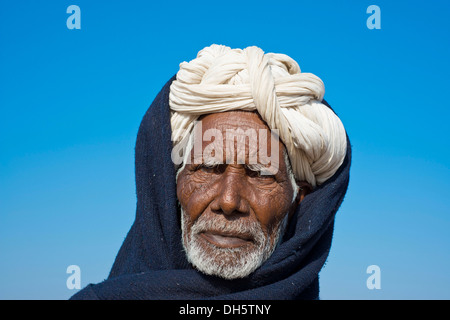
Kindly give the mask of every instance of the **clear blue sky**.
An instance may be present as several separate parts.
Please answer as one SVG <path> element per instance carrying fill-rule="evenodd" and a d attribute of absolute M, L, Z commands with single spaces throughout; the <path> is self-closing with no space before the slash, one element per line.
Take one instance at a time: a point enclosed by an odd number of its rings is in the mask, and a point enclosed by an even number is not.
<path fill-rule="evenodd" d="M 335 234 L 329 259 L 321 274 L 321 299 L 450 299 L 450 203 L 450 106 L 448 100 L 450 1 L 299 1 L 191 1 L 179 3 L 172 1 L 7 1 L 1 2 L 0 11 L 0 299 L 68 299 L 74 292 L 66 288 L 66 267 L 73 264 L 80 266 L 82 286 L 106 278 L 119 248 L 134 219 L 136 199 L 134 181 L 134 143 L 141 118 L 161 87 L 177 70 L 180 62 L 193 59 L 199 50 L 213 43 L 239 48 L 256 45 L 268 52 L 285 53 L 297 60 L 303 71 L 315 73 L 325 82 L 325 97 L 343 121 L 353 145 L 353 164 L 348 194 L 336 218 Z M 81 30 L 68 30 L 66 8 L 73 3 L 81 8 Z M 368 290 L 366 268 L 373 263 L 381 268 L 381 290 Z M 366 25 L 368 5 L 377 4 L 381 10 L 381 30 L 369 30 Z"/>

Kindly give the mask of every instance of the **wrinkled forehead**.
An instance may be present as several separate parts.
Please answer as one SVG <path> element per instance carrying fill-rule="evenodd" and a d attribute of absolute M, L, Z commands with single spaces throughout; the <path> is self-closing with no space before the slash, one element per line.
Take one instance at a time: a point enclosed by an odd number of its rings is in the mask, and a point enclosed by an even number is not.
<path fill-rule="evenodd" d="M 234 111 L 222 112 L 209 114 L 199 117 L 199 120 L 203 122 L 205 129 L 217 128 L 226 129 L 233 129 L 237 128 L 248 129 L 252 128 L 255 129 L 270 129 L 265 122 L 256 111 L 248 111 L 236 110 Z"/>
<path fill-rule="evenodd" d="M 206 158 L 211 157 L 210 161 L 222 161 L 222 163 L 255 164 L 257 163 L 265 165 L 279 165 L 285 148 L 279 138 L 276 130 L 271 130 L 256 112 L 238 111 L 209 114 L 201 117 L 196 124 L 194 131 L 194 147 L 191 154 L 194 162 L 208 162 Z"/>

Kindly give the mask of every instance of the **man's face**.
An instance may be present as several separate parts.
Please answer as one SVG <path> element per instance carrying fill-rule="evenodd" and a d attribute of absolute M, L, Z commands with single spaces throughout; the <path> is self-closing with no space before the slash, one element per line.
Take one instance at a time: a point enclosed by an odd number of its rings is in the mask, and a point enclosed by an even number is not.
<path fill-rule="evenodd" d="M 296 200 L 295 182 L 288 171 L 284 155 L 284 146 L 278 139 L 276 149 L 270 134 L 270 130 L 256 112 L 232 112 L 209 114 L 201 120 L 202 130 L 202 137 L 195 136 L 198 144 L 200 138 L 201 152 L 191 150 L 191 163 L 184 166 L 177 179 L 177 194 L 182 210 L 182 224 L 183 244 L 190 262 L 200 271 L 229 279 L 245 277 L 256 269 L 272 254 L 287 222 L 289 213 L 292 213 L 304 194 L 300 193 Z M 211 129 L 218 130 L 223 141 L 216 138 L 205 142 L 203 134 Z M 273 149 L 278 153 L 271 156 L 271 163 L 260 165 L 259 156 L 270 154 Z M 245 134 L 249 130 L 257 133 L 257 141 Z M 209 154 L 215 155 L 215 160 L 206 159 L 204 152 L 207 147 Z M 260 172 L 262 168 L 270 167 L 278 170 Z M 260 129 L 265 129 L 269 133 L 261 137 Z M 235 147 L 224 150 L 227 144 Z M 252 157 L 252 149 L 259 157 Z M 231 131 L 235 134 L 231 137 L 226 133 Z M 217 154 L 222 158 L 217 160 Z M 210 152 L 212 146 L 215 151 Z"/>

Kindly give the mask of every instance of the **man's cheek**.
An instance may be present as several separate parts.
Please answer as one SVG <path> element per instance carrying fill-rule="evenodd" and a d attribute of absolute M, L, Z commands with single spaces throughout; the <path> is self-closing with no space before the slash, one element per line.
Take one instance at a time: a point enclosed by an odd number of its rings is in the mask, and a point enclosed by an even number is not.
<path fill-rule="evenodd" d="M 186 184 L 185 191 L 183 192 L 183 196 L 188 198 L 190 200 L 194 198 L 195 198 L 195 201 L 200 201 L 204 198 L 208 198 L 210 195 L 211 191 L 213 188 L 211 182 L 201 181 L 199 181 L 195 179 L 193 179 L 193 180 Z"/>
<path fill-rule="evenodd" d="M 180 193 L 179 195 L 182 200 L 183 203 L 187 203 L 187 201 L 191 198 L 192 194 L 196 192 L 197 186 L 193 183 L 184 183 L 179 187 L 180 189 Z"/>
<path fill-rule="evenodd" d="M 252 203 L 257 206 L 261 208 L 266 209 L 273 212 L 283 211 L 287 207 L 288 207 L 293 194 L 280 189 L 281 188 L 275 188 L 271 190 L 262 190 L 258 189 L 256 190 L 252 190 L 250 197 Z"/>
<path fill-rule="evenodd" d="M 212 201 L 213 197 L 214 190 L 205 184 L 201 184 L 191 183 L 186 186 L 186 190 L 183 194 L 185 201 L 185 210 L 189 215 L 191 219 L 196 220 L 207 208 L 209 203 Z"/>
<path fill-rule="evenodd" d="M 195 178 L 193 174 L 186 173 L 182 175 L 181 174 L 180 178 L 177 183 L 177 194 L 178 198 L 182 204 L 182 205 L 187 203 L 187 201 L 191 198 L 193 194 L 204 188 L 204 183 L 202 183 Z"/>
<path fill-rule="evenodd" d="M 257 217 L 264 229 L 270 233 L 273 228 L 281 221 L 288 212 L 290 208 L 290 203 L 285 196 L 281 195 L 276 196 L 278 197 L 260 197 L 257 199 L 255 199 L 254 206 L 256 213 Z"/>
<path fill-rule="evenodd" d="M 284 213 L 289 210 L 291 203 L 292 205 L 293 198 L 294 192 L 293 194 L 292 188 L 284 188 L 280 186 L 275 190 L 269 194 L 267 195 L 267 199 L 269 199 L 269 204 L 277 211 L 275 212 Z"/>

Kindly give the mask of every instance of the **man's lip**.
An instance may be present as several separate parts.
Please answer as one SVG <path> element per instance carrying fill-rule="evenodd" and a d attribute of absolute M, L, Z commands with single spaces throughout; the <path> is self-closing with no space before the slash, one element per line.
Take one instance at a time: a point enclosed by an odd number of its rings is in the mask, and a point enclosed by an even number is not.
<path fill-rule="evenodd" d="M 223 233 L 211 231 L 201 232 L 199 235 L 209 242 L 219 247 L 228 248 L 233 248 L 247 245 L 253 242 L 251 237 L 247 235 L 243 234 L 237 234 Z"/>

